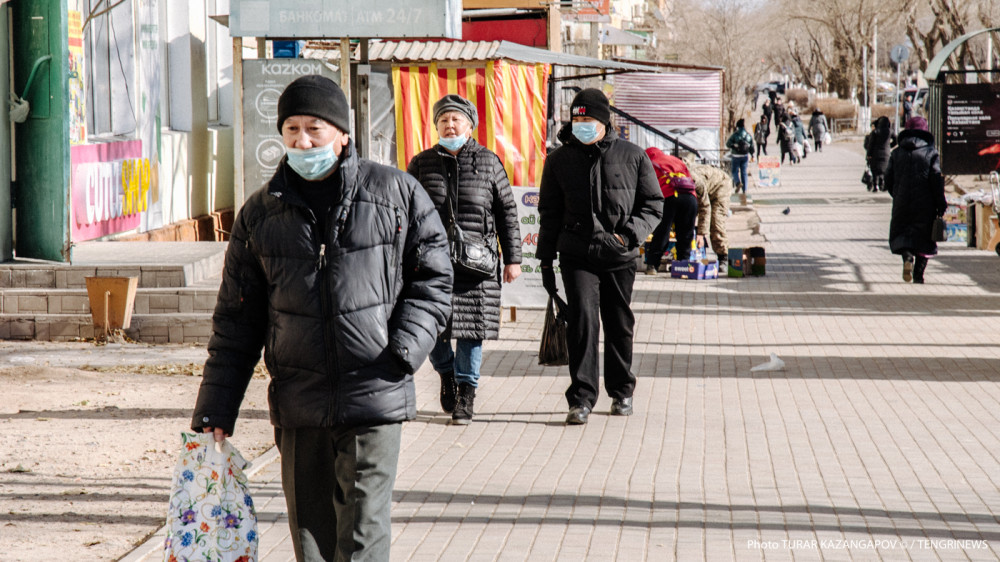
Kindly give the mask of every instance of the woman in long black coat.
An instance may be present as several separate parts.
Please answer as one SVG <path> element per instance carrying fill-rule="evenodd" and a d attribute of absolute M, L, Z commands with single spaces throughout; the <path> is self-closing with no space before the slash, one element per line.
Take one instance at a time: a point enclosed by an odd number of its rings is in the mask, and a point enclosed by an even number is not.
<path fill-rule="evenodd" d="M 896 136 L 892 132 L 888 117 L 883 116 L 876 119 L 875 128 L 866 139 L 866 152 L 867 162 L 872 175 L 871 192 L 886 191 L 885 176 L 891 150 L 896 144 Z"/>
<path fill-rule="evenodd" d="M 925 118 L 917 116 L 910 119 L 906 124 L 906 129 L 899 135 L 899 145 L 892 153 L 889 159 L 885 177 L 887 189 L 893 199 L 889 238 L 891 252 L 903 257 L 903 278 L 905 282 L 923 283 L 928 257 L 937 254 L 937 244 L 932 238 L 932 229 L 935 218 L 943 216 L 947 206 L 944 190 L 944 182 L 940 167 L 939 154 L 935 148 L 933 135 L 928 131 Z"/>
<path fill-rule="evenodd" d="M 499 338 L 501 282 L 512 283 L 521 272 L 521 239 L 516 205 L 506 172 L 498 156 L 472 139 L 472 132 L 478 124 L 478 113 L 472 102 L 450 93 L 434 104 L 434 120 L 439 136 L 439 143 L 415 156 L 406 170 L 419 180 L 433 201 L 447 230 L 452 219 L 464 232 L 485 240 L 496 249 L 498 241 L 502 259 L 495 274 L 484 279 L 456 270 L 452 298 L 452 314 L 447 328 L 428 358 L 441 378 L 441 406 L 444 411 L 452 413 L 452 423 L 463 425 L 471 422 L 482 360 L 482 340 Z"/>

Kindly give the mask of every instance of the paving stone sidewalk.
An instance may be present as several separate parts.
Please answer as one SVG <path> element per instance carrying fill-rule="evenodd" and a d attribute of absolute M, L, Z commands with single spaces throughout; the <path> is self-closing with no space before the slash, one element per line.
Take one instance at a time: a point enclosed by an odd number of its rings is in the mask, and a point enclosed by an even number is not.
<path fill-rule="evenodd" d="M 890 196 L 867 194 L 859 181 L 863 160 L 856 144 L 835 143 L 797 165 L 781 169 L 782 186 L 754 189 L 752 195 L 767 242 L 767 276 L 759 278 L 689 281 L 639 275 L 635 290 L 635 415 L 627 418 L 606 416 L 611 400 L 602 396 L 587 426 L 565 427 L 567 370 L 536 365 L 541 312 L 518 310 L 518 322 L 505 324 L 499 341 L 487 344 L 474 424 L 451 427 L 436 406 L 437 378 L 426 365 L 418 374 L 418 420 L 405 425 L 393 510 L 393 561 L 525 560 L 996 560 L 1000 554 L 1000 293 L 1000 258 L 948 242 L 929 266 L 925 286 L 901 281 L 901 261 L 887 249 Z M 253 482 L 261 529 L 261 561 L 293 560 L 277 462 L 264 463 Z M 784 371 L 750 372 L 773 351 L 785 361 Z M 147 560 L 139 550 L 126 560 Z"/>

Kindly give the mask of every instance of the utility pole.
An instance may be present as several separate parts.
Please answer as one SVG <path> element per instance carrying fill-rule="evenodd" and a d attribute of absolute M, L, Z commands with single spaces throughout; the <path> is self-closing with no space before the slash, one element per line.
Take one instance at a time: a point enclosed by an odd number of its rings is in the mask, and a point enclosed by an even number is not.
<path fill-rule="evenodd" d="M 873 107 L 878 101 L 877 95 L 879 78 L 878 77 L 878 26 L 877 15 L 874 19 L 874 23 L 872 60 L 873 64 L 872 69 L 872 88 L 871 106 Z"/>

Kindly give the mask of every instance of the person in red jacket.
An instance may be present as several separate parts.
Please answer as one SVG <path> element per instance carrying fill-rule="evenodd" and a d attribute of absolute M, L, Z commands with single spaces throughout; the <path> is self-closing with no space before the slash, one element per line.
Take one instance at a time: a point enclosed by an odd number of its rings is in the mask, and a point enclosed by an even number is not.
<path fill-rule="evenodd" d="M 656 147 L 646 148 L 646 153 L 653 165 L 664 199 L 662 219 L 653 232 L 653 237 L 645 255 L 646 275 L 656 275 L 669 240 L 672 226 L 676 237 L 676 259 L 681 260 L 688 260 L 695 233 L 695 223 L 698 212 L 696 186 L 687 167 L 681 159 L 666 154 Z"/>

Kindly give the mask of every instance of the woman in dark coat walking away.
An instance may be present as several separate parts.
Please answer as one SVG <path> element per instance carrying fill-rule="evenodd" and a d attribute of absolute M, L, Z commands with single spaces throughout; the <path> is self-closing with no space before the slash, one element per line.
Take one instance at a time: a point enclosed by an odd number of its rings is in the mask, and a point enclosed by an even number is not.
<path fill-rule="evenodd" d="M 874 131 L 869 135 L 865 146 L 867 161 L 872 177 L 871 192 L 886 191 L 885 175 L 891 149 L 896 146 L 896 136 L 892 132 L 888 117 L 882 116 L 876 120 Z"/>
<path fill-rule="evenodd" d="M 789 118 L 786 116 L 778 123 L 777 130 L 777 138 L 779 145 L 781 157 L 781 164 L 784 164 L 786 153 L 789 157 L 790 164 L 796 163 L 797 159 L 792 149 L 794 142 L 794 128 Z"/>
<path fill-rule="evenodd" d="M 474 413 L 474 402 L 482 360 L 482 340 L 497 339 L 499 334 L 501 281 L 511 284 L 521 272 L 521 239 L 516 205 L 504 167 L 496 154 L 476 142 L 471 136 L 478 123 L 478 111 L 471 101 L 450 93 L 434 104 L 434 120 L 440 140 L 439 144 L 414 156 L 406 170 L 419 180 L 433 201 L 447 230 L 453 219 L 466 236 L 473 234 L 495 248 L 498 240 L 502 256 L 502 272 L 499 264 L 495 275 L 483 279 L 455 269 L 452 314 L 447 327 L 428 358 L 442 380 L 440 401 L 443 411 L 452 413 L 452 423 L 463 425 L 470 423 Z M 456 339 L 455 350 L 450 342 Z"/>
<path fill-rule="evenodd" d="M 932 228 L 935 218 L 943 216 L 947 206 L 938 152 L 934 147 L 934 136 L 928 132 L 926 120 L 918 116 L 910 119 L 899 137 L 899 145 L 890 156 L 885 176 L 887 189 L 893 200 L 889 237 L 891 253 L 903 256 L 903 278 L 905 282 L 923 283 L 928 257 L 937 254 L 937 244 L 932 238 Z"/>

